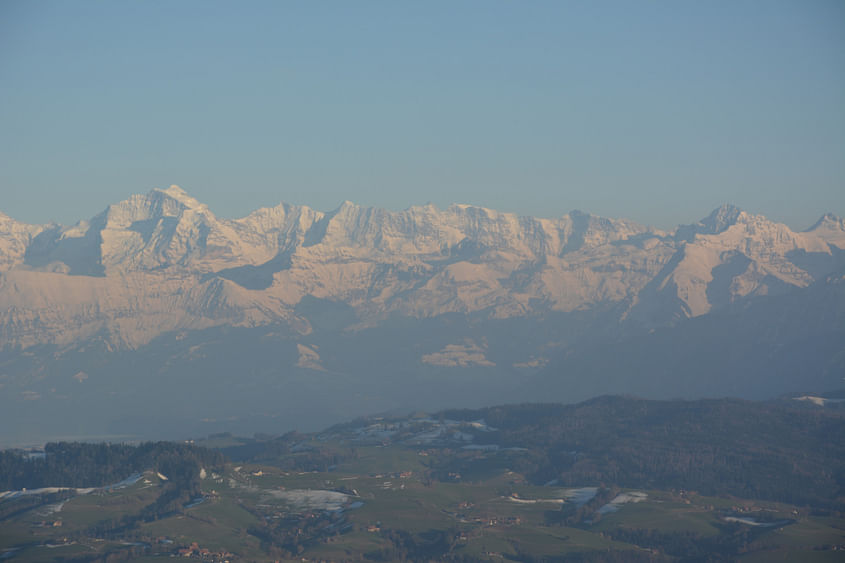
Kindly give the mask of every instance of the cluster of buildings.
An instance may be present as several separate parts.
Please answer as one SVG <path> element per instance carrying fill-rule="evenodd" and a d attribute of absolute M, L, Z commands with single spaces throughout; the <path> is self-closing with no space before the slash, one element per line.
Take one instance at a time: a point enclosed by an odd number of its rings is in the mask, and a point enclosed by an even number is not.
<path fill-rule="evenodd" d="M 192 542 L 189 547 L 185 547 L 177 548 L 176 554 L 181 557 L 192 558 L 211 563 L 228 563 L 234 554 L 224 551 L 212 551 L 207 548 L 200 547 L 197 542 Z"/>

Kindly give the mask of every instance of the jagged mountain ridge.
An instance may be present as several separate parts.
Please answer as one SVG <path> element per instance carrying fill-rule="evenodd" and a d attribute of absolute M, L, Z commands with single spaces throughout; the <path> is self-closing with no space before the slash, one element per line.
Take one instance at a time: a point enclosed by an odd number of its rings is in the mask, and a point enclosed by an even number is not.
<path fill-rule="evenodd" d="M 297 307 L 305 297 L 342 303 L 354 310 L 354 327 L 374 326 L 392 314 L 421 319 L 451 313 L 483 313 L 497 319 L 618 304 L 624 321 L 663 326 L 739 301 L 809 285 L 842 270 L 845 241 L 845 221 L 828 214 L 809 230 L 801 233 L 726 204 L 701 221 L 666 233 L 624 220 L 602 218 L 575 211 L 556 219 L 525 217 L 467 205 L 453 205 L 442 211 L 429 204 L 397 212 L 345 203 L 330 213 L 288 204 L 258 210 L 240 219 L 223 219 L 176 186 L 131 197 L 74 226 L 29 226 L 0 215 L 0 336 L 5 345 L 25 347 L 46 343 L 65 347 L 95 335 L 116 347 L 138 348 L 165 332 L 224 326 L 288 325 L 303 335 L 313 331 L 311 320 Z"/>

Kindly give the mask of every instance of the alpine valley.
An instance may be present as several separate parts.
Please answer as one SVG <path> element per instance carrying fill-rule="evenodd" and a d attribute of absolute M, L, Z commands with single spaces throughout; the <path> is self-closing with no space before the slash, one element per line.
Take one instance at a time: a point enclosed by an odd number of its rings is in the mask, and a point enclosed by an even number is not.
<path fill-rule="evenodd" d="M 0 443 L 15 444 L 61 438 L 170 438 L 224 431 L 313 430 L 363 414 L 534 401 L 574 402 L 600 394 L 631 394 L 651 399 L 721 397 L 767 399 L 791 393 L 820 394 L 843 387 L 845 372 L 845 220 L 828 214 L 802 233 L 726 204 L 697 223 L 666 231 L 575 211 L 556 219 L 525 217 L 468 205 L 413 207 L 397 212 L 345 203 L 330 213 L 288 204 L 258 210 L 241 219 L 224 219 L 176 186 L 129 198 L 74 226 L 24 224 L 0 213 Z"/>

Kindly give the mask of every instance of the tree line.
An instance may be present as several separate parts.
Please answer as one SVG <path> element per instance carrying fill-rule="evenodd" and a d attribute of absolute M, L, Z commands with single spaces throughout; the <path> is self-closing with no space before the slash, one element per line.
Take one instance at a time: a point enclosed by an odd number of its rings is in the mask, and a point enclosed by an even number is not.
<path fill-rule="evenodd" d="M 198 473 L 201 467 L 220 467 L 225 461 L 224 456 L 219 452 L 187 444 L 168 442 L 148 442 L 137 445 L 100 443 L 58 442 L 45 445 L 45 456 L 32 458 L 22 452 L 13 450 L 0 451 L 0 490 L 16 490 L 24 488 L 59 487 L 81 488 L 105 486 L 119 482 L 136 473 L 148 470 L 159 471 L 173 481 L 187 483 Z"/>

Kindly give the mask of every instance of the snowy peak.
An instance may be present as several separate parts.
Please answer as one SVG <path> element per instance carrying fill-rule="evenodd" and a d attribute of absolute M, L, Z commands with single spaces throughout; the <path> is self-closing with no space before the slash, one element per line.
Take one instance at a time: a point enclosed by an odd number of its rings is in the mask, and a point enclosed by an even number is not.
<path fill-rule="evenodd" d="M 243 244 L 232 222 L 219 220 L 206 207 L 176 185 L 165 189 L 154 189 L 146 194 L 137 194 L 110 206 L 89 221 L 83 221 L 71 227 L 55 227 L 42 231 L 26 253 L 26 263 L 32 268 L 83 275 L 103 275 L 109 272 L 123 272 L 174 267 L 187 268 L 202 272 L 228 265 L 267 259 L 266 252 L 259 252 L 257 257 L 252 247 Z"/>
<path fill-rule="evenodd" d="M 306 206 L 299 206 L 285 203 L 281 203 L 275 207 L 261 208 L 240 219 L 234 220 L 232 224 L 245 244 L 255 247 L 263 247 L 269 253 L 287 251 L 303 244 L 307 234 L 315 224 L 321 220 L 325 215 Z"/>
<path fill-rule="evenodd" d="M 845 251 L 845 219 L 830 213 L 826 213 L 812 227 L 804 233 L 815 236 L 822 239 L 829 244 L 837 247 Z"/>
<path fill-rule="evenodd" d="M 207 208 L 181 190 L 173 191 L 174 186 L 166 190 L 155 189 L 143 195 L 132 195 L 127 199 L 116 204 L 111 205 L 104 211 L 108 228 L 124 228 L 133 229 L 133 225 L 142 221 L 155 221 L 167 218 L 179 218 L 184 214 L 192 210 L 199 210 L 211 215 Z"/>
<path fill-rule="evenodd" d="M 0 237 L 8 233 L 31 229 L 36 227 L 19 221 L 0 211 Z"/>
<path fill-rule="evenodd" d="M 134 195 L 123 201 L 109 206 L 103 214 L 103 227 L 99 234 L 101 242 L 101 260 L 106 270 L 125 270 L 185 265 L 192 260 L 203 255 L 208 245 L 208 239 L 213 231 L 218 231 L 216 218 L 206 207 L 177 186 L 172 186 L 166 189 L 154 189 L 144 195 Z"/>
<path fill-rule="evenodd" d="M 713 235 L 721 233 L 742 220 L 747 218 L 747 214 L 739 208 L 730 204 L 725 204 L 715 209 L 706 217 L 694 224 L 683 225 L 679 226 L 675 233 L 676 240 L 681 241 L 692 241 L 698 235 Z"/>
<path fill-rule="evenodd" d="M 679 246 L 671 261 L 637 298 L 637 312 L 651 320 L 660 319 L 665 322 L 668 315 L 687 317 L 703 315 L 714 309 L 760 296 L 771 296 L 806 287 L 841 269 L 845 263 L 840 249 L 845 248 L 845 230 L 840 219 L 829 215 L 822 218 L 814 228 L 804 232 L 794 232 L 786 225 L 768 220 L 764 216 L 751 214 L 732 206 L 722 206 L 697 224 L 678 228 L 675 238 Z"/>
<path fill-rule="evenodd" d="M 650 234 L 658 234 L 644 226 L 634 222 L 622 219 L 612 219 L 594 215 L 577 210 L 574 210 L 564 217 L 564 231 L 566 235 L 566 243 L 561 252 L 564 254 L 576 250 L 592 248 L 626 240 Z"/>
<path fill-rule="evenodd" d="M 31 225 L 20 222 L 0 211 L 0 273 L 4 270 L 20 264 L 23 262 L 26 251 L 32 240 L 38 233 L 45 229 L 45 226 L 37 225 Z"/>
<path fill-rule="evenodd" d="M 180 187 L 176 185 L 171 185 L 170 187 L 162 189 L 160 188 L 154 188 L 150 193 L 156 192 L 161 193 L 173 199 L 178 201 L 189 208 L 200 207 L 204 207 L 204 205 L 199 202 Z"/>
<path fill-rule="evenodd" d="M 741 209 L 731 204 L 726 203 L 715 209 L 710 215 L 699 222 L 704 228 L 703 233 L 710 234 L 717 234 L 722 232 L 731 226 L 737 223 L 744 213 Z"/>
<path fill-rule="evenodd" d="M 143 220 L 161 217 L 177 217 L 186 212 L 194 211 L 214 216 L 204 204 L 189 195 L 179 187 L 174 185 L 165 189 L 155 188 L 144 194 L 135 194 L 120 202 L 109 205 L 103 213 L 116 225 L 122 225 L 126 220 L 132 221 Z"/>
<path fill-rule="evenodd" d="M 831 213 L 826 213 L 819 218 L 819 220 L 805 232 L 810 232 L 822 229 L 845 230 L 845 219 L 842 218 Z"/>

